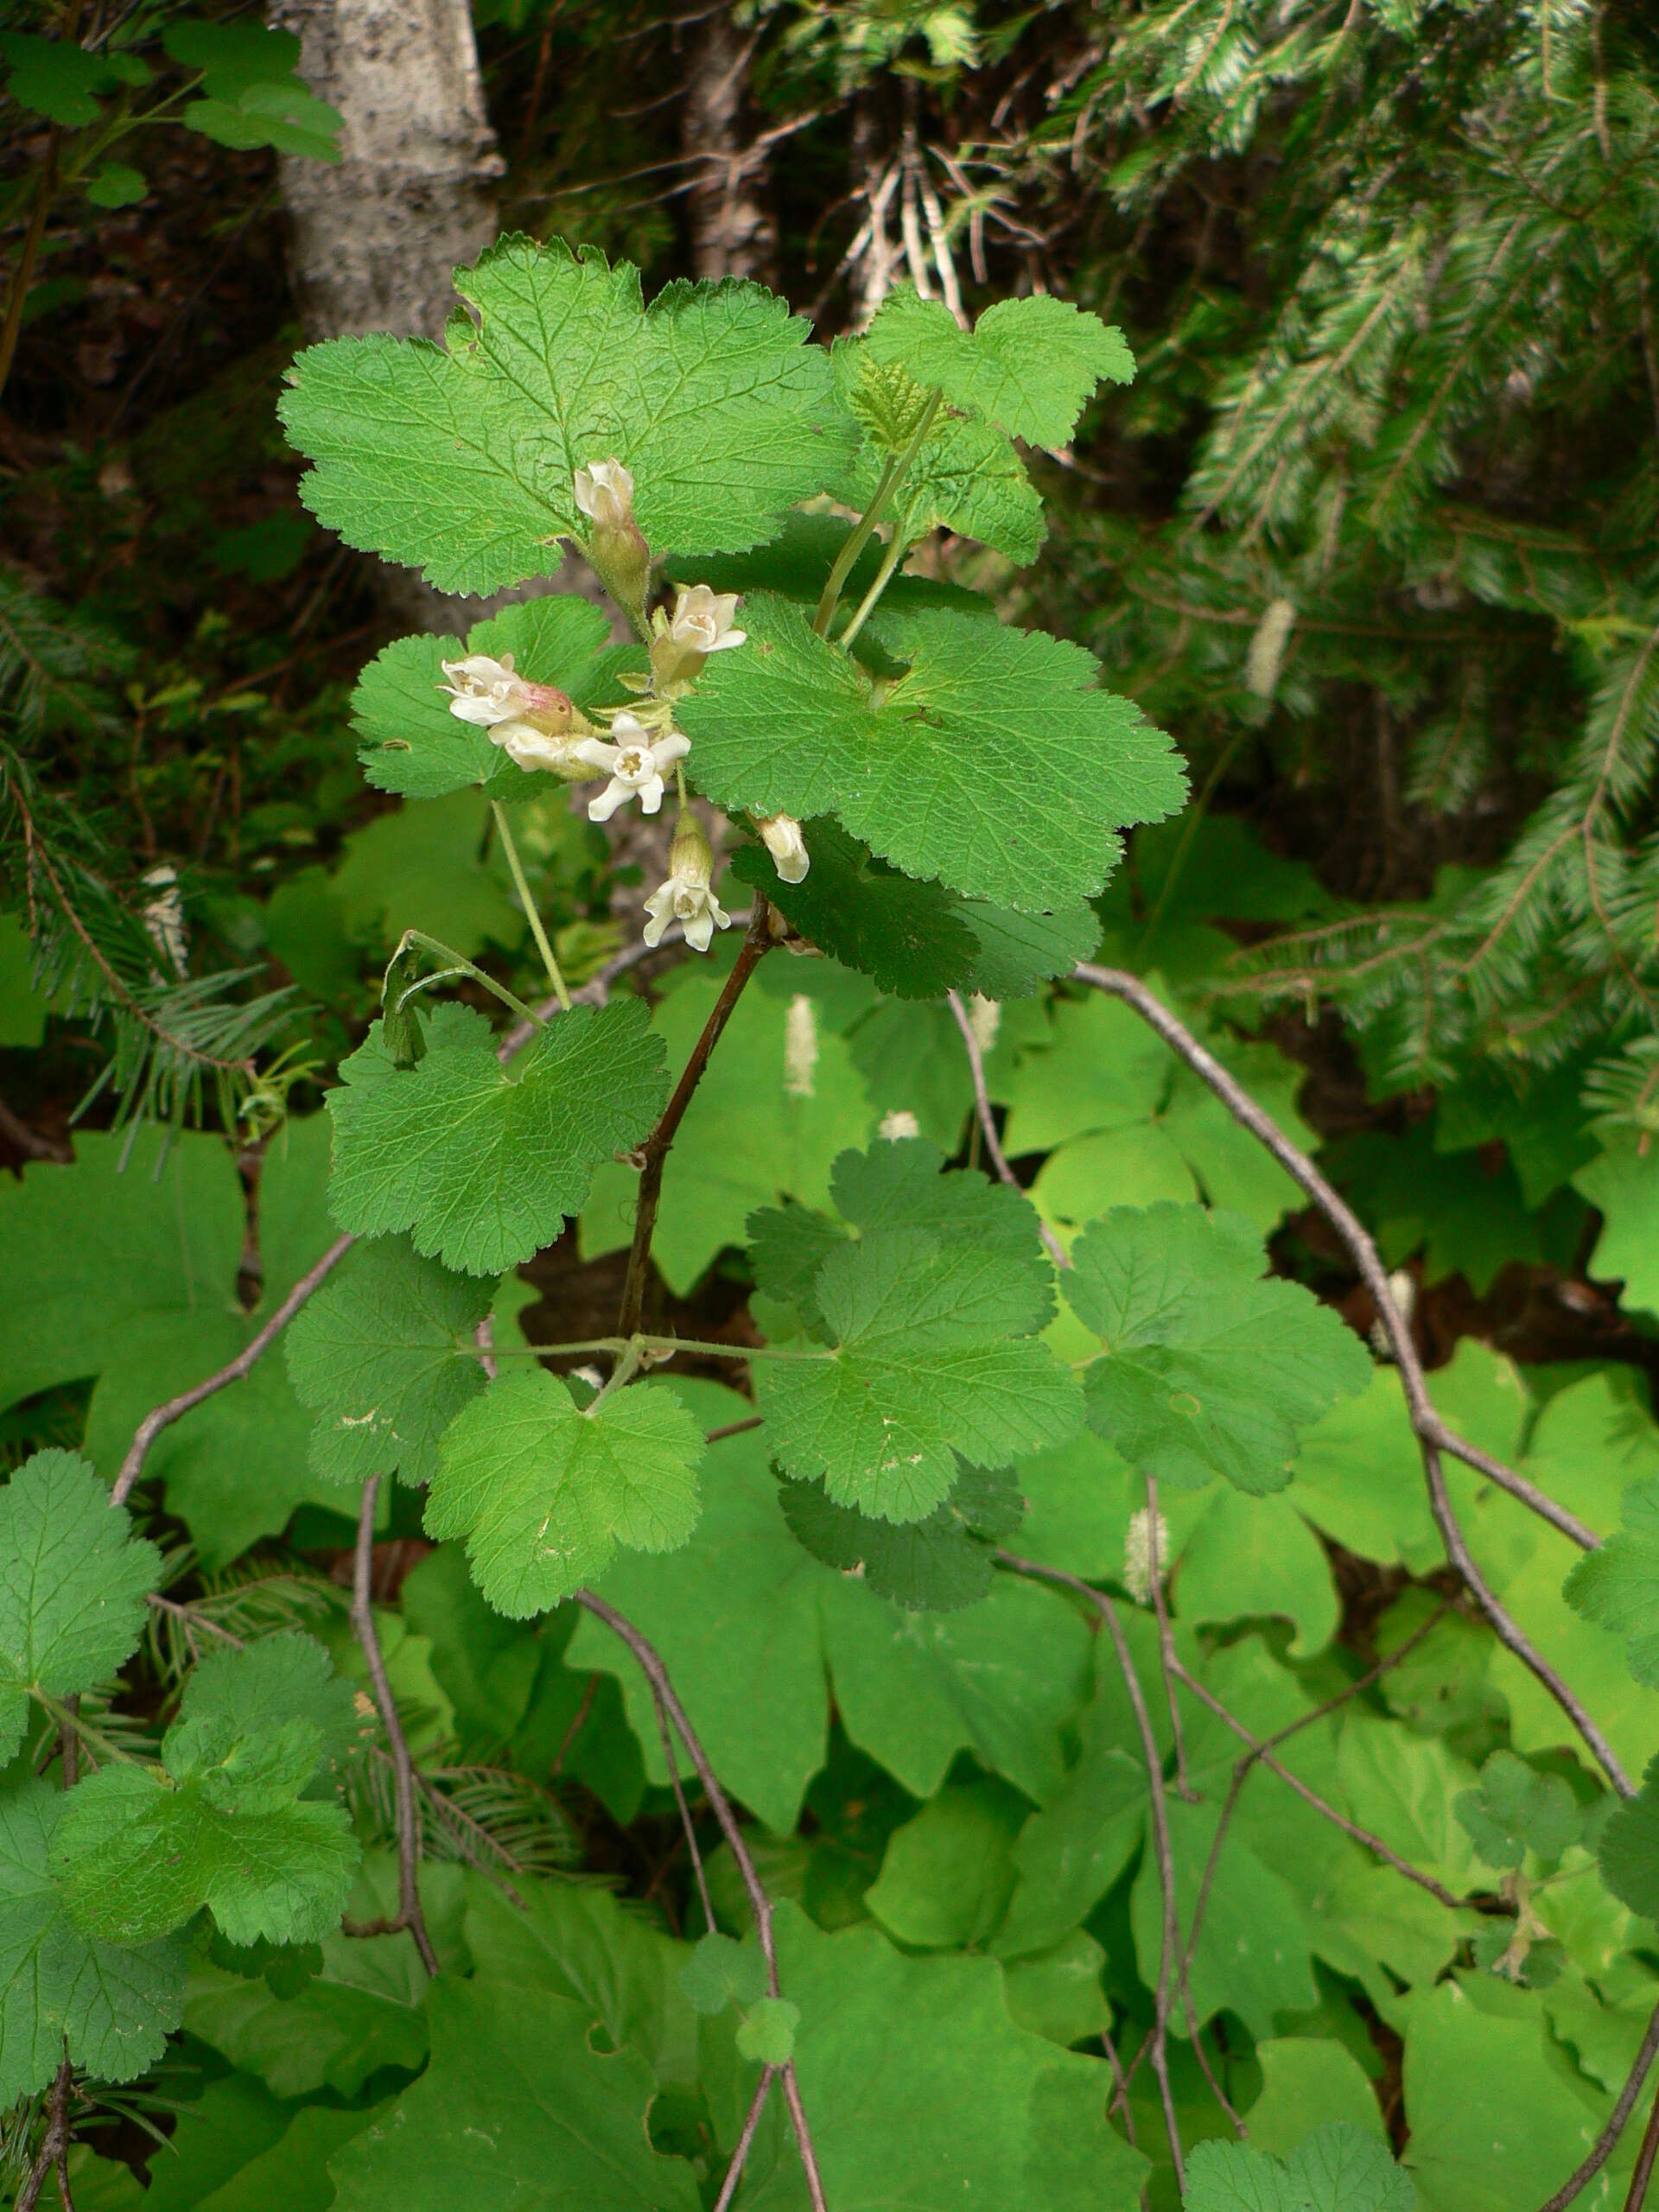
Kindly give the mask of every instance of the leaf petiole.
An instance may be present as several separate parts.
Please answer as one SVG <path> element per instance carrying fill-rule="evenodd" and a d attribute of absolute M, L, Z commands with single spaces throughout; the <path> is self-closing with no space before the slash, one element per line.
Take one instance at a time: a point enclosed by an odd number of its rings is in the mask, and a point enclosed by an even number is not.
<path fill-rule="evenodd" d="M 527 921 L 562 1012 L 570 1011 L 571 999 L 531 890 L 501 803 L 492 801 L 492 813 Z"/>
<path fill-rule="evenodd" d="M 522 1019 L 527 1019 L 538 1028 L 546 1026 L 542 1017 L 505 987 L 452 948 L 417 928 L 406 930 L 393 957 L 393 965 L 405 947 L 414 944 L 454 963 L 448 973 L 466 975 L 487 989 Z"/>
<path fill-rule="evenodd" d="M 888 460 L 869 506 L 845 543 L 831 570 L 814 616 L 813 629 L 819 637 L 827 636 L 844 584 L 918 452 L 943 401 L 943 394 L 936 389 L 930 396 L 916 429 L 900 454 Z"/>

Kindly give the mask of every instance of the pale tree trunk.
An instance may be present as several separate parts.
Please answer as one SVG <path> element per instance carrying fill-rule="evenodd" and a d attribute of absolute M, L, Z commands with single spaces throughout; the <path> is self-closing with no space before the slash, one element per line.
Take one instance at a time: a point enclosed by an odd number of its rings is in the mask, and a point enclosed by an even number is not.
<path fill-rule="evenodd" d="M 280 164 L 282 190 L 289 217 L 291 280 L 308 340 L 382 331 L 438 339 L 456 304 L 452 270 L 475 259 L 498 234 L 494 184 L 505 168 L 487 117 L 468 0 L 269 0 L 269 22 L 301 36 L 300 73 L 311 90 L 343 116 L 340 164 L 284 157 Z M 554 589 L 602 597 L 588 566 L 569 551 L 556 578 L 533 580 L 487 600 L 440 594 L 414 570 L 381 566 L 381 596 L 397 620 L 415 628 L 461 634 L 496 606 Z"/>
<path fill-rule="evenodd" d="M 282 190 L 290 217 L 293 283 L 308 335 L 315 338 L 382 330 L 438 338 L 454 302 L 450 278 L 454 266 L 473 260 L 497 233 L 493 185 L 504 168 L 486 115 L 467 0 L 270 0 L 270 21 L 302 37 L 301 73 L 315 94 L 340 110 L 344 120 L 339 166 L 285 156 L 281 162 Z"/>
<path fill-rule="evenodd" d="M 756 190 L 761 170 L 758 158 L 746 159 L 740 126 L 752 51 L 722 9 L 700 25 L 687 73 L 682 116 L 682 143 L 687 155 L 698 157 L 701 164 L 687 199 L 696 277 L 715 280 L 732 276 L 769 281 L 776 245 L 775 227 Z"/>

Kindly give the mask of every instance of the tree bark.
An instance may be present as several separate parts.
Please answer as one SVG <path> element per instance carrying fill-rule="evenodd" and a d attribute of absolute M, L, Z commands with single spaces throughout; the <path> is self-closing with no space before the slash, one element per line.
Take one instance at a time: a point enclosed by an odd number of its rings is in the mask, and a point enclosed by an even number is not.
<path fill-rule="evenodd" d="M 280 182 L 291 219 L 290 263 L 294 289 L 308 338 L 383 331 L 438 338 L 454 302 L 450 271 L 476 256 L 496 235 L 494 186 L 504 167 L 486 114 L 467 0 L 270 0 L 270 21 L 302 37 L 301 73 L 315 94 L 339 110 L 344 119 L 339 165 L 283 156 Z"/>
<path fill-rule="evenodd" d="M 746 162 L 740 125 L 752 51 L 722 8 L 701 24 L 687 75 L 682 116 L 682 143 L 686 153 L 702 162 L 688 197 L 696 276 L 713 280 L 734 276 L 770 281 L 776 246 L 776 228 L 756 189 L 760 165 Z"/>

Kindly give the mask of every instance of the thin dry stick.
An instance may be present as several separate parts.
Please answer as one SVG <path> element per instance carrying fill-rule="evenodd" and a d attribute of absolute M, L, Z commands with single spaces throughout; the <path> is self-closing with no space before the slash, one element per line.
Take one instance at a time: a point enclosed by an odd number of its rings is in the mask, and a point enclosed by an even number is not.
<path fill-rule="evenodd" d="M 713 1932 L 716 1925 L 696 1834 L 681 1781 L 666 1714 L 661 1699 L 652 1684 L 653 1706 L 668 1774 L 688 1847 L 707 1931 Z"/>
<path fill-rule="evenodd" d="M 976 1114 L 988 1158 L 998 1179 L 1011 1188 L 1020 1189 L 1001 1149 L 991 1106 L 980 1046 L 969 1015 L 958 994 L 953 990 L 948 994 L 948 1002 L 962 1035 L 969 1063 L 975 1096 Z M 1039 1232 L 1046 1249 L 1057 1266 L 1063 1268 L 1070 1267 L 1070 1257 L 1046 1223 L 1039 1222 Z"/>
<path fill-rule="evenodd" d="M 68 2105 L 73 2072 L 66 2047 L 65 2054 L 54 2079 L 49 2101 L 48 2129 L 16 2201 L 15 2212 L 34 2212 L 48 2173 L 66 2160 L 69 2138 Z M 66 2212 L 73 2212 L 65 2180 L 60 2171 L 60 2185 Z"/>
<path fill-rule="evenodd" d="M 1659 2010 L 1656 2006 L 1630 2071 L 1606 2123 L 1586 2159 L 1564 2184 L 1543 2203 L 1540 2212 L 1563 2212 L 1589 2184 L 1616 2148 L 1659 2050 Z M 1653 2134 L 1654 2122 L 1650 2117 L 1648 2133 Z"/>
<path fill-rule="evenodd" d="M 1326 1717 L 1366 1689 L 1408 1656 L 1421 1643 L 1451 1608 L 1451 1600 L 1446 1599 L 1407 1640 L 1346 1688 L 1261 1741 L 1261 1750 L 1249 1750 L 1236 1763 L 1230 1789 L 1209 1852 L 1179 1970 L 1185 1984 L 1196 1953 L 1220 1854 L 1246 1780 L 1263 1751 L 1271 1751 L 1292 1736 Z"/>
<path fill-rule="evenodd" d="M 1103 2027 L 1100 2033 L 1103 2048 L 1113 2076 L 1115 2086 L 1113 2105 L 1121 2113 L 1130 2147 L 1138 2147 L 1135 2126 L 1128 2094 L 1128 2085 L 1116 2044 L 1108 2027 Z"/>
<path fill-rule="evenodd" d="M 1465 1901 L 1397 1853 L 1380 1838 L 1347 1819 L 1274 1757 L 1262 1741 L 1177 1660 L 1174 1663 L 1175 1676 L 1248 1746 L 1253 1757 L 1283 1781 L 1308 1804 L 1357 1843 L 1450 1909 L 1459 1909 Z"/>
<path fill-rule="evenodd" d="M 1643 2212 L 1656 2162 L 1659 2158 L 1659 2096 L 1656 2096 L 1643 2138 L 1626 2199 L 1624 2212 Z"/>
<path fill-rule="evenodd" d="M 1145 1477 L 1147 1520 L 1148 1582 L 1158 1626 L 1161 1675 L 1171 1721 L 1178 1793 L 1185 1801 L 1192 1802 L 1198 1795 L 1192 1787 L 1186 1766 L 1184 1736 L 1173 1675 L 1174 1647 L 1159 1554 L 1158 1534 L 1160 1521 L 1156 1479 L 1149 1471 Z"/>
<path fill-rule="evenodd" d="M 1163 1923 L 1159 1975 L 1154 1997 L 1154 2024 L 1142 2052 L 1148 2053 L 1158 2083 L 1178 2188 L 1185 2192 L 1183 2150 L 1166 2064 L 1167 2024 L 1179 1935 L 1173 1849 L 1170 1837 L 1162 1760 L 1130 1650 L 1116 1608 L 1109 1598 L 1063 1572 L 998 1549 L 995 1558 L 1007 1570 L 1035 1580 L 1053 1581 L 1084 1592 L 1097 1611 L 1110 1636 L 1142 1744 L 1151 1800 L 1154 1845 L 1162 1897 Z"/>
<path fill-rule="evenodd" d="M 230 1383 L 244 1378 L 283 1330 L 334 1270 L 355 1240 L 346 1234 L 336 1240 L 307 1273 L 298 1280 L 266 1322 L 238 1355 L 222 1368 L 151 1411 L 140 1422 L 111 1491 L 111 1503 L 116 1506 L 124 1504 L 141 1475 L 147 1454 L 161 1432 Z"/>
<path fill-rule="evenodd" d="M 1411 1334 L 1389 1288 L 1386 1270 L 1368 1231 L 1327 1181 L 1237 1082 L 1137 977 L 1084 963 L 1074 972 L 1077 978 L 1125 1001 L 1166 1041 L 1293 1177 L 1338 1231 L 1373 1297 L 1400 1371 L 1421 1449 L 1433 1516 L 1450 1559 L 1500 1640 L 1532 1673 L 1570 1720 L 1622 1798 L 1634 1796 L 1634 1789 L 1606 1738 L 1581 1702 L 1520 1628 L 1489 1587 L 1467 1547 L 1447 1492 L 1439 1452 L 1442 1446 L 1467 1459 L 1468 1451 L 1452 1440 L 1433 1410 Z M 1567 1534 L 1571 1518 L 1524 1478 L 1492 1462 L 1483 1471 Z M 1592 1531 L 1582 1532 L 1592 1549 L 1598 1541 Z"/>
<path fill-rule="evenodd" d="M 756 904 L 743 945 L 658 1122 L 644 1144 L 634 1228 L 619 1319 L 618 1333 L 626 1338 L 636 1333 L 640 1324 L 652 1243 L 666 1157 L 715 1047 L 754 968 L 771 946 L 766 902 L 760 899 Z"/>
<path fill-rule="evenodd" d="M 599 1618 L 627 1645 L 683 1743 L 702 1782 L 707 1799 L 737 1864 L 755 1920 L 757 1935 L 767 1974 L 768 1993 L 775 1998 L 780 1994 L 771 1903 L 730 1803 L 678 1698 L 660 1655 L 635 1624 L 589 1590 L 576 1591 L 574 1601 Z M 828 2212 L 811 2136 L 791 2063 L 780 2071 L 814 2212 Z"/>
<path fill-rule="evenodd" d="M 764 2067 L 713 2212 L 727 2212 L 737 2190 L 758 2125 L 774 2081 L 776 2070 L 769 2066 Z"/>
<path fill-rule="evenodd" d="M 424 1922 L 418 1886 L 419 1826 L 416 1802 L 413 1764 L 387 1677 L 372 1618 L 372 1574 L 375 1510 L 381 1476 L 372 1475 L 364 1484 L 353 1563 L 352 1624 L 365 1655 L 377 1703 L 388 1738 L 396 1784 L 399 1872 L 399 1914 L 394 1926 L 408 1929 L 429 1974 L 437 1974 L 439 1966 Z"/>

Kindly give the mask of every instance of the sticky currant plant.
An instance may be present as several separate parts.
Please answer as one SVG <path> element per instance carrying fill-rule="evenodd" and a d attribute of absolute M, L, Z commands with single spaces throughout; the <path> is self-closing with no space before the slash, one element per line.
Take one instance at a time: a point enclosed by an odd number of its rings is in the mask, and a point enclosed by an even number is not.
<path fill-rule="evenodd" d="M 1027 461 L 1134 366 L 1115 330 L 1053 297 L 1003 301 L 971 327 L 906 288 L 830 348 L 755 284 L 670 285 L 647 306 L 631 268 L 511 238 L 465 271 L 444 343 L 353 338 L 300 354 L 282 409 L 321 520 L 447 591 L 488 594 L 553 577 L 574 546 L 601 591 L 543 591 L 453 635 L 399 639 L 362 671 L 351 710 L 366 781 L 430 817 L 459 872 L 485 827 L 545 976 L 503 980 L 429 899 L 399 914 L 377 1019 L 316 1115 L 272 1140 L 258 1171 L 256 1302 L 240 1184 L 213 1139 L 96 1136 L 0 1193 L 22 1317 L 0 1336 L 0 1404 L 87 1389 L 79 1443 L 20 1463 L 0 1504 L 0 2099 L 22 2101 L 16 2202 L 130 2206 L 132 2174 L 71 2139 L 184 2033 L 225 2062 L 179 2131 L 179 2205 L 614 2207 L 620 2212 L 871 2205 L 1459 2212 L 1554 2191 L 1548 2212 L 1643 2171 L 1626 2129 L 1659 2048 L 1659 1770 L 1653 1767 L 1659 1441 L 1642 1410 L 1588 1376 L 1523 1420 L 1514 1370 L 1484 1350 L 1429 1390 L 1395 1276 L 1310 1156 L 1274 1048 L 1187 1021 L 1166 988 L 1091 961 L 1124 833 L 1183 806 L 1178 756 L 1078 645 L 1007 621 L 992 594 L 930 574 L 938 533 L 1028 562 L 1044 528 Z M 553 807 L 662 826 L 637 938 L 572 988 L 527 861 Z M 688 1870 L 677 1934 L 579 1879 L 558 1783 L 575 1777 L 624 1833 L 654 1790 Z M 620 1261 L 609 1332 L 531 1344 L 516 1269 L 571 1244 Z M 1370 1300 L 1373 1339 L 1269 1262 L 1267 1238 L 1294 1204 L 1319 1213 Z M 1342 1662 L 1324 1539 L 1395 1576 L 1375 1665 Z M 753 1327 L 683 1333 L 666 1305 L 735 1247 Z M 1405 2049 L 1406 2166 L 1366 2075 L 1388 2036 Z M 332 1585 L 270 1548 L 303 1517 L 346 1541 Z M 394 1612 L 376 1581 L 384 1535 L 422 1542 Z M 120 1691 L 143 1643 L 147 1696 Z"/>

